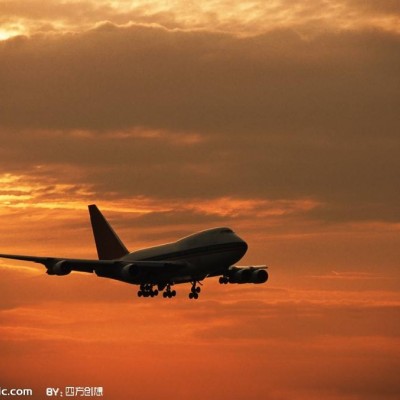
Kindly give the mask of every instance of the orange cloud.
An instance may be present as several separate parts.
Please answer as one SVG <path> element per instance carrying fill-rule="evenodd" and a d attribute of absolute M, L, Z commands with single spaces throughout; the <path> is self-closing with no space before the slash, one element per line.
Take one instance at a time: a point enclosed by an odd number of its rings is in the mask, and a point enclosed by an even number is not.
<path fill-rule="evenodd" d="M 302 399 L 324 396 L 333 400 L 345 398 L 352 393 L 367 399 L 371 390 L 381 393 L 386 397 L 383 387 L 399 388 L 393 368 L 398 350 L 400 300 L 397 292 L 376 293 L 276 290 L 268 288 L 232 295 L 230 287 L 225 294 L 211 290 L 207 297 L 193 305 L 180 295 L 171 303 L 158 299 L 139 301 L 133 294 L 131 300 L 105 297 L 101 288 L 98 301 L 81 299 L 83 281 L 75 280 L 63 283 L 67 290 L 53 292 L 53 300 L 44 298 L 35 305 L 22 305 L 0 312 L 2 323 L 0 341 L 2 382 L 9 384 L 22 381 L 40 393 L 55 382 L 59 385 L 87 385 L 104 386 L 108 398 L 113 399 L 134 395 L 138 397 L 172 394 L 180 398 L 187 395 L 197 380 L 208 380 L 207 393 L 210 398 L 217 398 L 227 394 L 227 389 L 219 384 L 220 379 L 231 381 L 228 390 L 232 399 L 240 399 L 250 394 L 255 398 L 275 398 L 291 396 Z M 149 385 L 156 369 L 160 385 Z M 45 377 L 37 365 L 46 365 L 50 367 Z M 37 292 L 43 291 L 44 280 L 38 283 Z M 135 385 L 128 378 L 131 374 L 134 368 Z M 352 369 L 352 378 L 348 379 L 348 368 Z M 177 379 L 177 375 L 186 376 L 185 380 Z M 391 296 L 393 303 L 385 302 Z M 377 364 L 382 373 L 376 373 Z M 173 388 L 166 383 L 175 382 Z M 35 357 L 35 363 L 30 362 L 31 357 Z M 139 362 L 140 367 L 131 367 Z"/>
<path fill-rule="evenodd" d="M 123 28 L 110 24 L 75 34 L 39 35 L 7 41 L 0 46 L 3 62 L 0 66 L 2 114 L 0 135 L 3 141 L 0 163 L 4 172 L 17 174 L 42 167 L 42 174 L 58 175 L 61 181 L 76 180 L 88 187 L 94 185 L 99 193 L 117 193 L 123 197 L 199 198 L 205 192 L 198 187 L 207 187 L 207 198 L 260 198 L 289 200 L 310 199 L 321 205 L 310 210 L 315 219 L 332 221 L 365 220 L 397 221 L 398 196 L 393 191 L 392 173 L 398 169 L 396 138 L 398 123 L 396 110 L 397 92 L 386 88 L 397 88 L 398 44 L 396 35 L 378 31 L 326 33 L 307 40 L 289 30 L 282 30 L 255 37 L 238 38 L 233 35 L 207 32 L 189 32 L 131 25 Z M 112 49 L 112 58 L 104 49 Z"/>
<path fill-rule="evenodd" d="M 333 271 L 329 274 L 311 277 L 313 278 L 320 279 L 325 279 L 332 280 L 330 279 L 349 280 L 361 280 L 390 279 L 386 276 L 380 275 L 379 273 L 359 272 L 361 271 L 350 272 L 352 271 L 340 272 Z"/>
<path fill-rule="evenodd" d="M 0 2 L 0 12 L 3 16 L 0 36 L 3 40 L 18 34 L 33 34 L 39 32 L 80 32 L 105 21 L 121 25 L 138 24 L 150 26 L 163 26 L 170 29 L 218 31 L 232 33 L 238 35 L 255 35 L 279 29 L 295 29 L 305 35 L 318 34 L 327 29 L 339 30 L 376 28 L 399 33 L 399 8 L 389 0 L 380 2 L 351 0 L 351 1 L 336 0 L 328 2 L 320 0 L 303 1 L 274 0 L 267 3 L 261 0 L 252 0 L 229 2 L 223 0 L 213 1 L 208 0 L 198 4 L 177 0 L 168 2 L 139 0 L 134 1 L 84 0 L 65 3 L 61 1 L 16 0 Z"/>

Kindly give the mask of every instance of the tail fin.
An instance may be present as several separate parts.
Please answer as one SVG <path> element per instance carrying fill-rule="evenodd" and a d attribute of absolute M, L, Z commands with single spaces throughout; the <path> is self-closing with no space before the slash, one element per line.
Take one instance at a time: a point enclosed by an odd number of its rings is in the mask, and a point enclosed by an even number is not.
<path fill-rule="evenodd" d="M 129 252 L 97 207 L 95 204 L 88 206 L 92 228 L 98 254 L 99 260 L 109 260 L 121 258 L 129 253 Z"/>

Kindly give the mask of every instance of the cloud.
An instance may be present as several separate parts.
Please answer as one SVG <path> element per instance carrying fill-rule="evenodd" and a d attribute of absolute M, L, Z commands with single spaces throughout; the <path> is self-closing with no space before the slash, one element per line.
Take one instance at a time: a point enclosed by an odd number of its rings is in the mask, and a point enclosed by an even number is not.
<path fill-rule="evenodd" d="M 209 381 L 207 396 L 221 397 L 227 390 L 212 378 L 216 374 L 222 379 L 230 381 L 229 390 L 233 398 L 289 398 L 294 394 L 301 399 L 321 397 L 335 399 L 357 396 L 373 400 L 380 392 L 381 398 L 391 399 L 398 388 L 395 356 L 398 351 L 399 326 L 398 322 L 399 304 L 398 293 L 374 293 L 306 291 L 296 293 L 290 289 L 259 293 L 249 292 L 246 297 L 228 296 L 204 299 L 194 303 L 179 297 L 170 302 L 160 299 L 126 299 L 126 295 L 105 297 L 100 284 L 86 297 L 79 280 L 67 283 L 64 279 L 64 290 L 59 286 L 38 303 L 20 305 L 1 312 L 2 324 L 1 345 L 3 382 L 7 383 L 23 379 L 38 391 L 55 381 L 62 386 L 68 381 L 80 384 L 79 376 L 86 372 L 84 385 L 96 382 L 104 386 L 112 399 L 133 393 L 138 397 L 158 394 L 158 388 L 144 384 L 156 370 L 160 382 L 173 382 L 177 374 L 191 378 L 175 384 L 180 394 L 168 385 L 163 386 L 162 392 L 183 395 L 191 391 L 195 376 Z M 133 386 L 127 378 L 131 373 L 132 359 L 142 364 L 136 369 L 135 378 L 142 383 Z M 36 366 L 43 363 L 51 367 L 45 378 Z M 36 294 L 43 291 L 43 280 L 36 289 Z M 93 367 L 103 363 L 107 365 L 106 369 Z M 388 296 L 392 298 L 393 305 L 385 303 Z M 96 291 L 99 301 L 92 301 Z M 32 357 L 36 359 L 35 363 L 26 362 Z M 13 290 L 20 295 L 27 291 Z M 353 371 L 349 378 L 348 367 Z M 84 311 L 77 313 L 77 306 Z"/>
<path fill-rule="evenodd" d="M 213 197 L 233 196 L 294 200 L 308 198 L 324 205 L 312 211 L 315 218 L 325 220 L 398 220 L 398 196 L 393 183 L 398 169 L 397 113 L 398 91 L 398 37 L 376 31 L 326 33 L 307 41 L 290 31 L 282 30 L 259 36 L 244 38 L 208 32 L 185 32 L 139 26 L 120 27 L 109 24 L 82 33 L 59 35 L 40 35 L 10 40 L 0 45 L 3 62 L 0 67 L 3 152 L 2 157 L 3 171 L 24 170 L 43 164 L 61 171 L 72 165 L 80 170 L 80 182 L 96 186 L 96 192 L 108 191 L 129 196 L 136 195 L 189 198 L 199 197 L 206 192 Z"/>
<path fill-rule="evenodd" d="M 317 276 L 313 276 L 312 278 L 320 279 L 337 280 L 367 280 L 384 279 L 388 279 L 388 278 L 377 273 L 362 272 L 356 271 L 350 272 L 352 271 L 340 272 L 333 271 L 329 274 Z"/>
<path fill-rule="evenodd" d="M 121 0 L 117 1 L 105 0 L 84 0 L 71 2 L 27 0 L 0 1 L 0 9 L 3 37 L 6 38 L 20 33 L 31 34 L 39 32 L 57 31 L 61 32 L 70 31 L 79 32 L 101 22 L 108 21 L 117 24 L 142 24 L 162 26 L 171 29 L 220 31 L 241 35 L 255 35 L 283 28 L 295 29 L 305 35 L 314 35 L 326 30 L 357 30 L 367 28 L 376 28 L 398 33 L 399 9 L 396 1 L 390 0 L 377 3 L 373 1 L 357 1 L 333 0 L 328 2 L 321 0 L 307 0 L 298 1 L 278 0 L 266 3 L 260 0 L 249 0 L 238 2 L 219 0 L 206 0 L 200 3 L 190 3 L 180 0 L 166 2 L 139 0 L 133 2 Z"/>
<path fill-rule="evenodd" d="M 295 131 L 311 130 L 306 138 L 312 138 L 313 130 L 329 126 L 327 141 L 336 132 L 341 137 L 353 129 L 360 134 L 360 127 L 369 138 L 378 123 L 393 123 L 394 109 L 386 107 L 396 99 L 396 93 L 385 89 L 398 80 L 395 71 L 400 59 L 392 52 L 399 44 L 395 37 L 377 33 L 324 35 L 313 41 L 305 41 L 289 31 L 276 32 L 254 38 L 238 39 L 232 36 L 205 32 L 198 33 L 178 32 L 135 26 L 125 28 L 109 25 L 103 25 L 94 30 L 76 35 L 37 36 L 31 39 L 18 38 L 3 44 L 2 51 L 5 61 L 0 72 L 4 82 L 3 103 L 4 111 L 3 126 L 24 128 L 79 129 L 111 130 L 144 127 L 151 129 L 205 133 L 269 133 L 270 141 L 287 133 L 291 139 Z M 369 112 L 381 116 L 378 121 L 364 119 Z M 384 77 L 377 71 L 383 63 L 389 67 Z M 19 104 L 19 109 L 12 108 L 12 104 Z"/>

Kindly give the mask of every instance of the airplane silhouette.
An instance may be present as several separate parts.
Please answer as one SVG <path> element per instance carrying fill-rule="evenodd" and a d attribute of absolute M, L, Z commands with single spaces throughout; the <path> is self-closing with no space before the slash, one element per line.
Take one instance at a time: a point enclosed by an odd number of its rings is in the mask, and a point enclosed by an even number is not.
<path fill-rule="evenodd" d="M 15 259 L 43 264 L 47 270 L 47 274 L 60 276 L 67 275 L 74 271 L 93 273 L 100 277 L 113 279 L 132 284 L 139 285 L 138 297 L 155 297 L 162 291 L 164 299 L 176 296 L 176 290 L 172 290 L 173 285 L 190 282 L 192 286 L 189 294 L 189 299 L 198 299 L 201 289 L 198 285 L 206 278 L 219 276 L 219 284 L 243 284 L 247 283 L 260 284 L 268 280 L 267 266 L 263 265 L 243 267 L 233 265 L 243 257 L 247 250 L 247 243 L 238 236 L 229 228 L 223 227 L 204 230 L 185 237 L 174 242 L 129 252 L 95 204 L 88 206 L 93 233 L 99 259 L 84 259 L 43 257 L 23 255 L 0 254 L 1 258 Z"/>

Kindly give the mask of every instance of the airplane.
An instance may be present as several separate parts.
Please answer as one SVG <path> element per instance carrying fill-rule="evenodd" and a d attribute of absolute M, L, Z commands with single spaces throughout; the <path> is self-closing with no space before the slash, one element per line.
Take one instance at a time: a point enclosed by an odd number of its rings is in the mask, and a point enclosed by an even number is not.
<path fill-rule="evenodd" d="M 243 267 L 233 265 L 243 257 L 247 250 L 247 243 L 234 233 L 230 228 L 222 227 L 204 230 L 185 237 L 174 242 L 129 252 L 111 226 L 95 204 L 88 206 L 93 234 L 99 259 L 84 259 L 43 257 L 23 255 L 0 254 L 0 258 L 4 258 L 39 263 L 46 267 L 48 275 L 64 276 L 74 271 L 93 273 L 100 277 L 112 279 L 140 286 L 137 295 L 141 297 L 156 297 L 161 291 L 164 298 L 171 298 L 176 296 L 176 290 L 171 289 L 175 284 L 188 283 L 192 284 L 189 294 L 189 299 L 198 299 L 202 284 L 201 281 L 209 277 L 219 277 L 219 284 L 243 284 L 247 283 L 260 284 L 265 283 L 268 279 L 267 267 L 262 265 Z"/>

